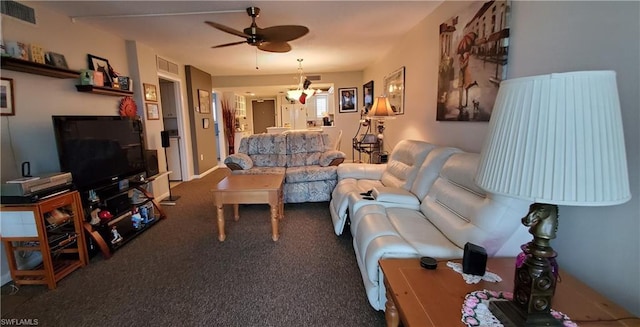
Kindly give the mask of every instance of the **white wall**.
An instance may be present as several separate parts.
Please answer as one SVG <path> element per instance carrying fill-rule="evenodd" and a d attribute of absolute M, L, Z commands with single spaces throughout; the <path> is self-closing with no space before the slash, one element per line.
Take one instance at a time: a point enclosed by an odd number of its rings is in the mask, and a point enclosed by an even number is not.
<path fill-rule="evenodd" d="M 566 71 L 587 70 L 616 70 L 621 105 L 632 196 L 632 200 L 623 205 L 608 207 L 560 207 L 560 225 L 554 247 L 559 253 L 560 266 L 635 314 L 640 315 L 640 136 L 638 128 L 640 124 L 640 65 L 640 3 L 636 2 L 516 2 L 513 7 L 512 44 L 510 60 L 510 77 L 517 77 Z"/>
<path fill-rule="evenodd" d="M 509 78 L 575 70 L 616 70 L 621 102 L 632 196 L 632 200 L 624 205 L 598 208 L 561 207 L 558 238 L 552 243 L 559 254 L 558 259 L 561 267 L 636 315 L 640 315 L 640 179 L 640 138 L 638 130 L 640 123 L 639 99 L 640 27 L 640 2 L 602 2 L 580 1 L 555 2 L 543 1 L 512 1 L 510 52 L 507 74 Z M 436 122 L 436 100 L 438 57 L 438 26 L 469 3 L 448 0 L 412 30 L 382 60 L 365 70 L 363 82 L 373 79 L 375 94 L 380 95 L 383 76 L 402 66 L 406 66 L 406 114 L 386 123 L 386 144 L 394 144 L 405 138 L 426 140 L 433 143 L 459 147 L 468 151 L 479 152 L 486 135 L 488 124 L 475 122 Z"/>

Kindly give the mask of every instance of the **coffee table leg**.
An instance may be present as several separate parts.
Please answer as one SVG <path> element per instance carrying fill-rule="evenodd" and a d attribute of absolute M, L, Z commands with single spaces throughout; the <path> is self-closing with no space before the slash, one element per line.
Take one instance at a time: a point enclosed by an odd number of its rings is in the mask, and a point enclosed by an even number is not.
<path fill-rule="evenodd" d="M 272 233 L 272 237 L 273 241 L 277 241 L 279 238 L 278 228 L 279 212 L 279 204 L 272 204 L 274 203 L 270 204 L 271 216 Z"/>
<path fill-rule="evenodd" d="M 234 220 L 237 221 L 238 221 L 240 217 L 239 216 L 239 204 L 233 204 L 234 214 Z"/>
<path fill-rule="evenodd" d="M 224 241 L 226 237 L 224 228 L 225 226 L 224 218 L 223 205 L 218 205 L 217 208 L 217 213 L 218 233 L 218 238 L 220 242 Z"/>
<path fill-rule="evenodd" d="M 279 219 L 283 219 L 284 217 L 284 197 L 282 187 L 279 192 Z"/>
<path fill-rule="evenodd" d="M 387 327 L 395 327 L 399 326 L 399 317 L 396 306 L 393 300 L 389 291 L 389 288 L 387 288 L 387 300 L 385 304 L 385 315 L 386 323 Z"/>

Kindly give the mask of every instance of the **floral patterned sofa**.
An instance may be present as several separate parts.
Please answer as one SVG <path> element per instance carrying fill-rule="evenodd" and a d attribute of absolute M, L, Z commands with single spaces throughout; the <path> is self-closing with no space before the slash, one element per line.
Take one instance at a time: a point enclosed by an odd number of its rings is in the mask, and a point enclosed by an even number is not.
<path fill-rule="evenodd" d="M 284 134 L 254 134 L 242 139 L 240 144 L 238 153 L 228 156 L 224 161 L 234 174 L 257 174 L 280 173 L 285 174 L 284 191 L 284 203 L 318 202 L 329 201 L 333 190 L 337 183 L 337 166 L 344 161 L 345 156 L 343 152 L 332 149 L 329 135 L 316 132 L 291 132 Z"/>

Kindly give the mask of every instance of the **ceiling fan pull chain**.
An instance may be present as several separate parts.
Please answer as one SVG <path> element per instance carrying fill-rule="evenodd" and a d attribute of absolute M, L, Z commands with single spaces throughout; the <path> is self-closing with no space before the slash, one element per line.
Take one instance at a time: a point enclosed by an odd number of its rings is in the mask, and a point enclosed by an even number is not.
<path fill-rule="evenodd" d="M 255 49 L 256 61 L 256 67 L 255 65 L 256 70 L 259 70 L 258 63 L 258 48 Z"/>

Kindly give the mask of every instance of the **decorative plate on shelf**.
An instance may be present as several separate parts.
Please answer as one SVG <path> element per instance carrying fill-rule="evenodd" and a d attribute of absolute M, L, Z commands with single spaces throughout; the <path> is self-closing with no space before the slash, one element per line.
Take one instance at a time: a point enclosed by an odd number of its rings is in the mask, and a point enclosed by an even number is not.
<path fill-rule="evenodd" d="M 123 97 L 120 103 L 120 115 L 124 117 L 135 117 L 137 114 L 137 106 L 133 98 L 131 97 Z"/>

